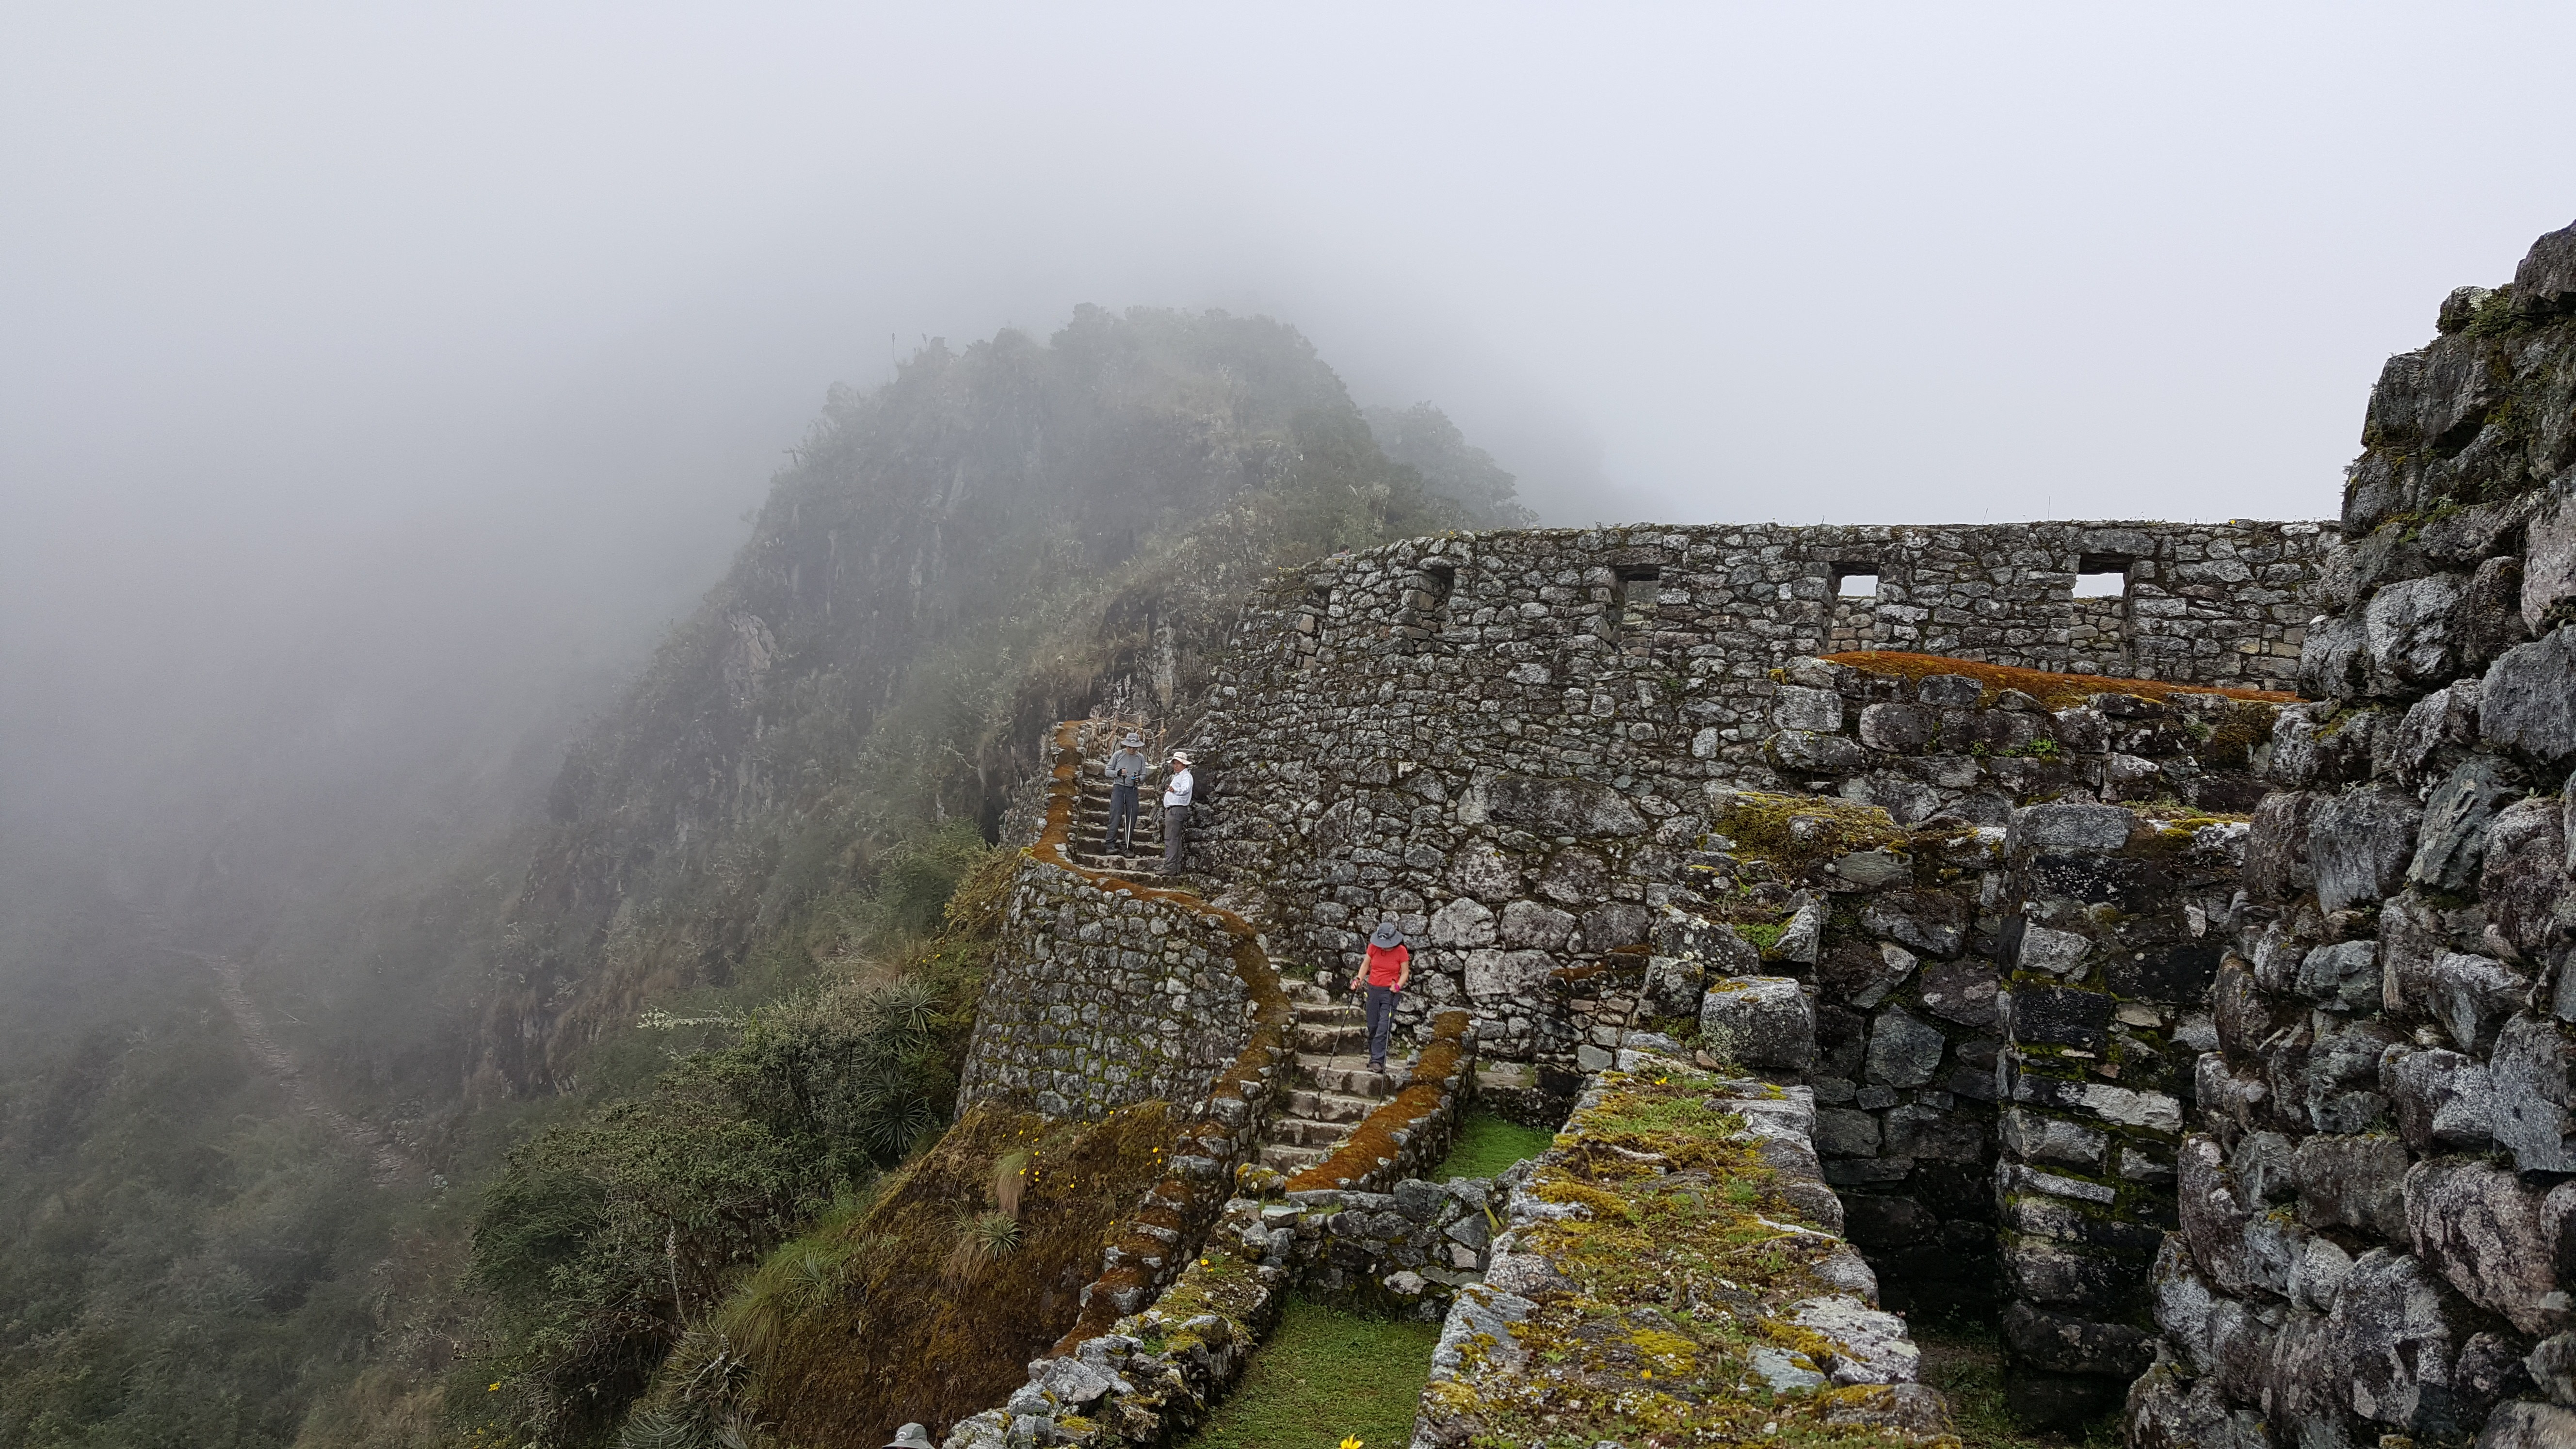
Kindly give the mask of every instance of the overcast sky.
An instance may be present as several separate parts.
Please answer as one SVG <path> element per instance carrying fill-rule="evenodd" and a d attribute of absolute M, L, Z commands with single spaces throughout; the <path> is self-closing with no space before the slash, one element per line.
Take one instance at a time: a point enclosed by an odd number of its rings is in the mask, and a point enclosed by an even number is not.
<path fill-rule="evenodd" d="M 455 680 L 420 661 L 477 657 L 491 670 L 617 667 L 715 576 L 773 468 L 833 384 L 882 381 L 894 349 L 1057 325 L 1077 302 L 1265 311 L 1301 327 L 1365 402 L 1435 401 L 1517 473 L 1550 520 L 2328 516 L 2380 360 L 2424 341 L 2447 288 L 2505 280 L 2534 235 L 2576 220 L 2576 107 L 2557 60 L 2576 49 L 2576 7 L 2435 5 L 1317 6 L 257 5 L 0 7 L 0 671 L 0 749 L 256 687 L 346 677 L 349 709 L 400 714 L 384 679 Z"/>

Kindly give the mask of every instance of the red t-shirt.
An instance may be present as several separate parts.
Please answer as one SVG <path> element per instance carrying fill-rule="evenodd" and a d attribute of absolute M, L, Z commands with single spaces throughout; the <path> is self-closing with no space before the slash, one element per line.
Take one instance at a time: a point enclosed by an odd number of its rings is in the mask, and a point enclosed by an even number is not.
<path fill-rule="evenodd" d="M 1366 980 L 1370 986 L 1391 987 L 1396 985 L 1403 967 L 1409 960 L 1409 949 L 1402 943 L 1388 949 L 1372 945 L 1367 946 Z"/>

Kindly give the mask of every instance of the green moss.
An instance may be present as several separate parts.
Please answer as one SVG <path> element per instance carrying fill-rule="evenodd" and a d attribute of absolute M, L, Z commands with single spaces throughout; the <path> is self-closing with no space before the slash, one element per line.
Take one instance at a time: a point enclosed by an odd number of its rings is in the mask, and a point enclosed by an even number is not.
<path fill-rule="evenodd" d="M 1276 1328 L 1233 1391 L 1186 1444 L 1191 1449 L 1336 1449 L 1347 1438 L 1357 1438 L 1370 1449 L 1396 1449 L 1408 1441 L 1439 1325 L 1374 1320 L 1291 1297 Z"/>
<path fill-rule="evenodd" d="M 1804 876 L 1835 857 L 1867 849 L 1900 849 L 1908 836 L 1885 810 L 1832 797 L 1739 792 L 1718 801 L 1716 829 L 1735 841 L 1739 852 L 1770 860 L 1789 876 Z"/>
<path fill-rule="evenodd" d="M 1428 1177 L 1436 1182 L 1455 1177 L 1481 1178 L 1494 1176 L 1512 1165 L 1545 1152 L 1554 1137 L 1551 1130 L 1517 1124 L 1482 1109 L 1471 1109 L 1462 1116 L 1449 1153 Z"/>

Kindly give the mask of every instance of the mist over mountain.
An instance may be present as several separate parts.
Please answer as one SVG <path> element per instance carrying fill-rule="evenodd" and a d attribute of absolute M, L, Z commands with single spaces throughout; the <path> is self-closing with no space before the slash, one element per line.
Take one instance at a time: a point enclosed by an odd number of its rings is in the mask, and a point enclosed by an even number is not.
<path fill-rule="evenodd" d="M 239 1443 L 287 1442 L 317 1405 L 369 1442 L 409 1442 L 381 1404 L 337 1397 L 359 1376 L 392 1374 L 433 1398 L 523 1347 L 453 1275 L 474 1188 L 531 1124 L 656 1090 L 671 1047 L 722 1047 L 746 1010 L 808 992 L 883 987 L 938 926 L 939 906 L 1034 765 L 1044 726 L 1107 700 L 1164 708 L 1195 695 L 1245 586 L 1278 564 L 1430 530 L 1523 522 L 1513 478 L 1428 403 L 1363 411 L 1299 333 L 1269 318 L 1083 307 L 1057 332 L 921 347 L 883 387 L 837 390 L 777 476 L 729 570 L 613 696 L 606 671 L 545 681 L 505 676 L 542 656 L 526 648 L 434 675 L 448 688 L 524 702 L 488 721 L 450 700 L 393 694 L 394 720 L 297 720 L 298 697 L 242 691 L 243 726 L 269 752 L 217 771 L 186 755 L 126 790 L 175 805 L 163 839 L 101 837 L 17 862 L 16 901 L 0 985 L 28 1009 L 5 1043 L 9 1269 L 0 1286 L 13 1347 L 0 1428 L 33 1443 L 52 1433 L 202 1434 L 208 1398 L 233 1402 Z M 773 1235 L 849 1180 L 779 1169 Z M 829 1127 L 780 1126 L 781 1162 L 837 1162 Z M 334 752 L 335 732 L 411 759 L 391 780 Z M 948 1043 L 910 1068 L 925 1104 L 942 1092 Z M 707 1272 L 768 1245 L 758 1233 L 725 1238 Z M 264 1018 L 251 1036 L 222 992 L 232 979 Z M 369 1152 L 390 1153 L 394 1186 L 369 1187 Z M 301 1075 L 276 1079 L 258 1055 L 273 1044 Z M 385 698 L 353 662 L 350 698 Z M 653 1318 L 637 1352 L 667 1348 Z"/>

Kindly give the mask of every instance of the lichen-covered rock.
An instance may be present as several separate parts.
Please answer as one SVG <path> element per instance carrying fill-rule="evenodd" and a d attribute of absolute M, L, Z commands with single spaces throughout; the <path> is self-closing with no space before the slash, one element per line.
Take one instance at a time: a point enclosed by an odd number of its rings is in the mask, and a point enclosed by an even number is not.
<path fill-rule="evenodd" d="M 2576 1172 L 2576 1141 L 2571 1141 L 2568 1102 L 2569 1042 L 2555 1021 L 2521 1013 L 2508 1019 L 2498 1036 L 2489 1066 L 2493 1090 L 2492 1133 L 2498 1145 L 2511 1151 L 2522 1171 Z"/>
<path fill-rule="evenodd" d="M 2489 667 L 2480 690 L 2480 729 L 2483 740 L 2542 769 L 2556 773 L 2576 757 L 2576 693 L 2567 689 L 2567 681 L 2576 675 L 2576 626 L 2562 626 L 2539 640 L 2508 650 Z"/>
<path fill-rule="evenodd" d="M 2331 912 L 2382 899 L 2400 889 L 2416 849 L 2423 808 L 2396 790 L 2366 788 L 2331 798 L 2318 807 L 2309 826 L 2309 851 L 2321 910 Z"/>
<path fill-rule="evenodd" d="M 2317 1366 L 2332 1395 L 2353 1417 L 2401 1431 L 2451 1428 L 2454 1364 L 2460 1350 L 2477 1330 L 2477 1315 L 2465 1300 L 2410 1254 L 2374 1248 L 2356 1261 L 2324 1325 Z"/>
<path fill-rule="evenodd" d="M 1726 1043 L 1736 1060 L 1750 1066 L 1800 1070 L 1814 1064 L 1816 1053 L 1816 1017 L 1814 1004 L 1797 981 L 1781 977 L 1734 977 L 1711 983 L 1700 1004 L 1700 1026 L 1704 1038 Z"/>
<path fill-rule="evenodd" d="M 2551 1245 L 2543 1239 L 2541 1194 L 2524 1186 L 2514 1173 L 2474 1159 L 2447 1157 L 2419 1161 L 2407 1172 L 2404 1189 L 2405 1214 L 2413 1253 L 2471 1301 L 2502 1315 L 2526 1334 L 2554 1333 L 2569 1321 L 2569 1297 L 2557 1284 Z"/>
<path fill-rule="evenodd" d="M 2405 875 L 2410 886 L 2456 895 L 2474 888 L 2485 856 L 2488 826 L 2498 811 L 2521 798 L 2525 788 L 2521 770 L 2493 755 L 2476 755 L 2463 762 L 2427 798 L 2416 854 Z"/>

